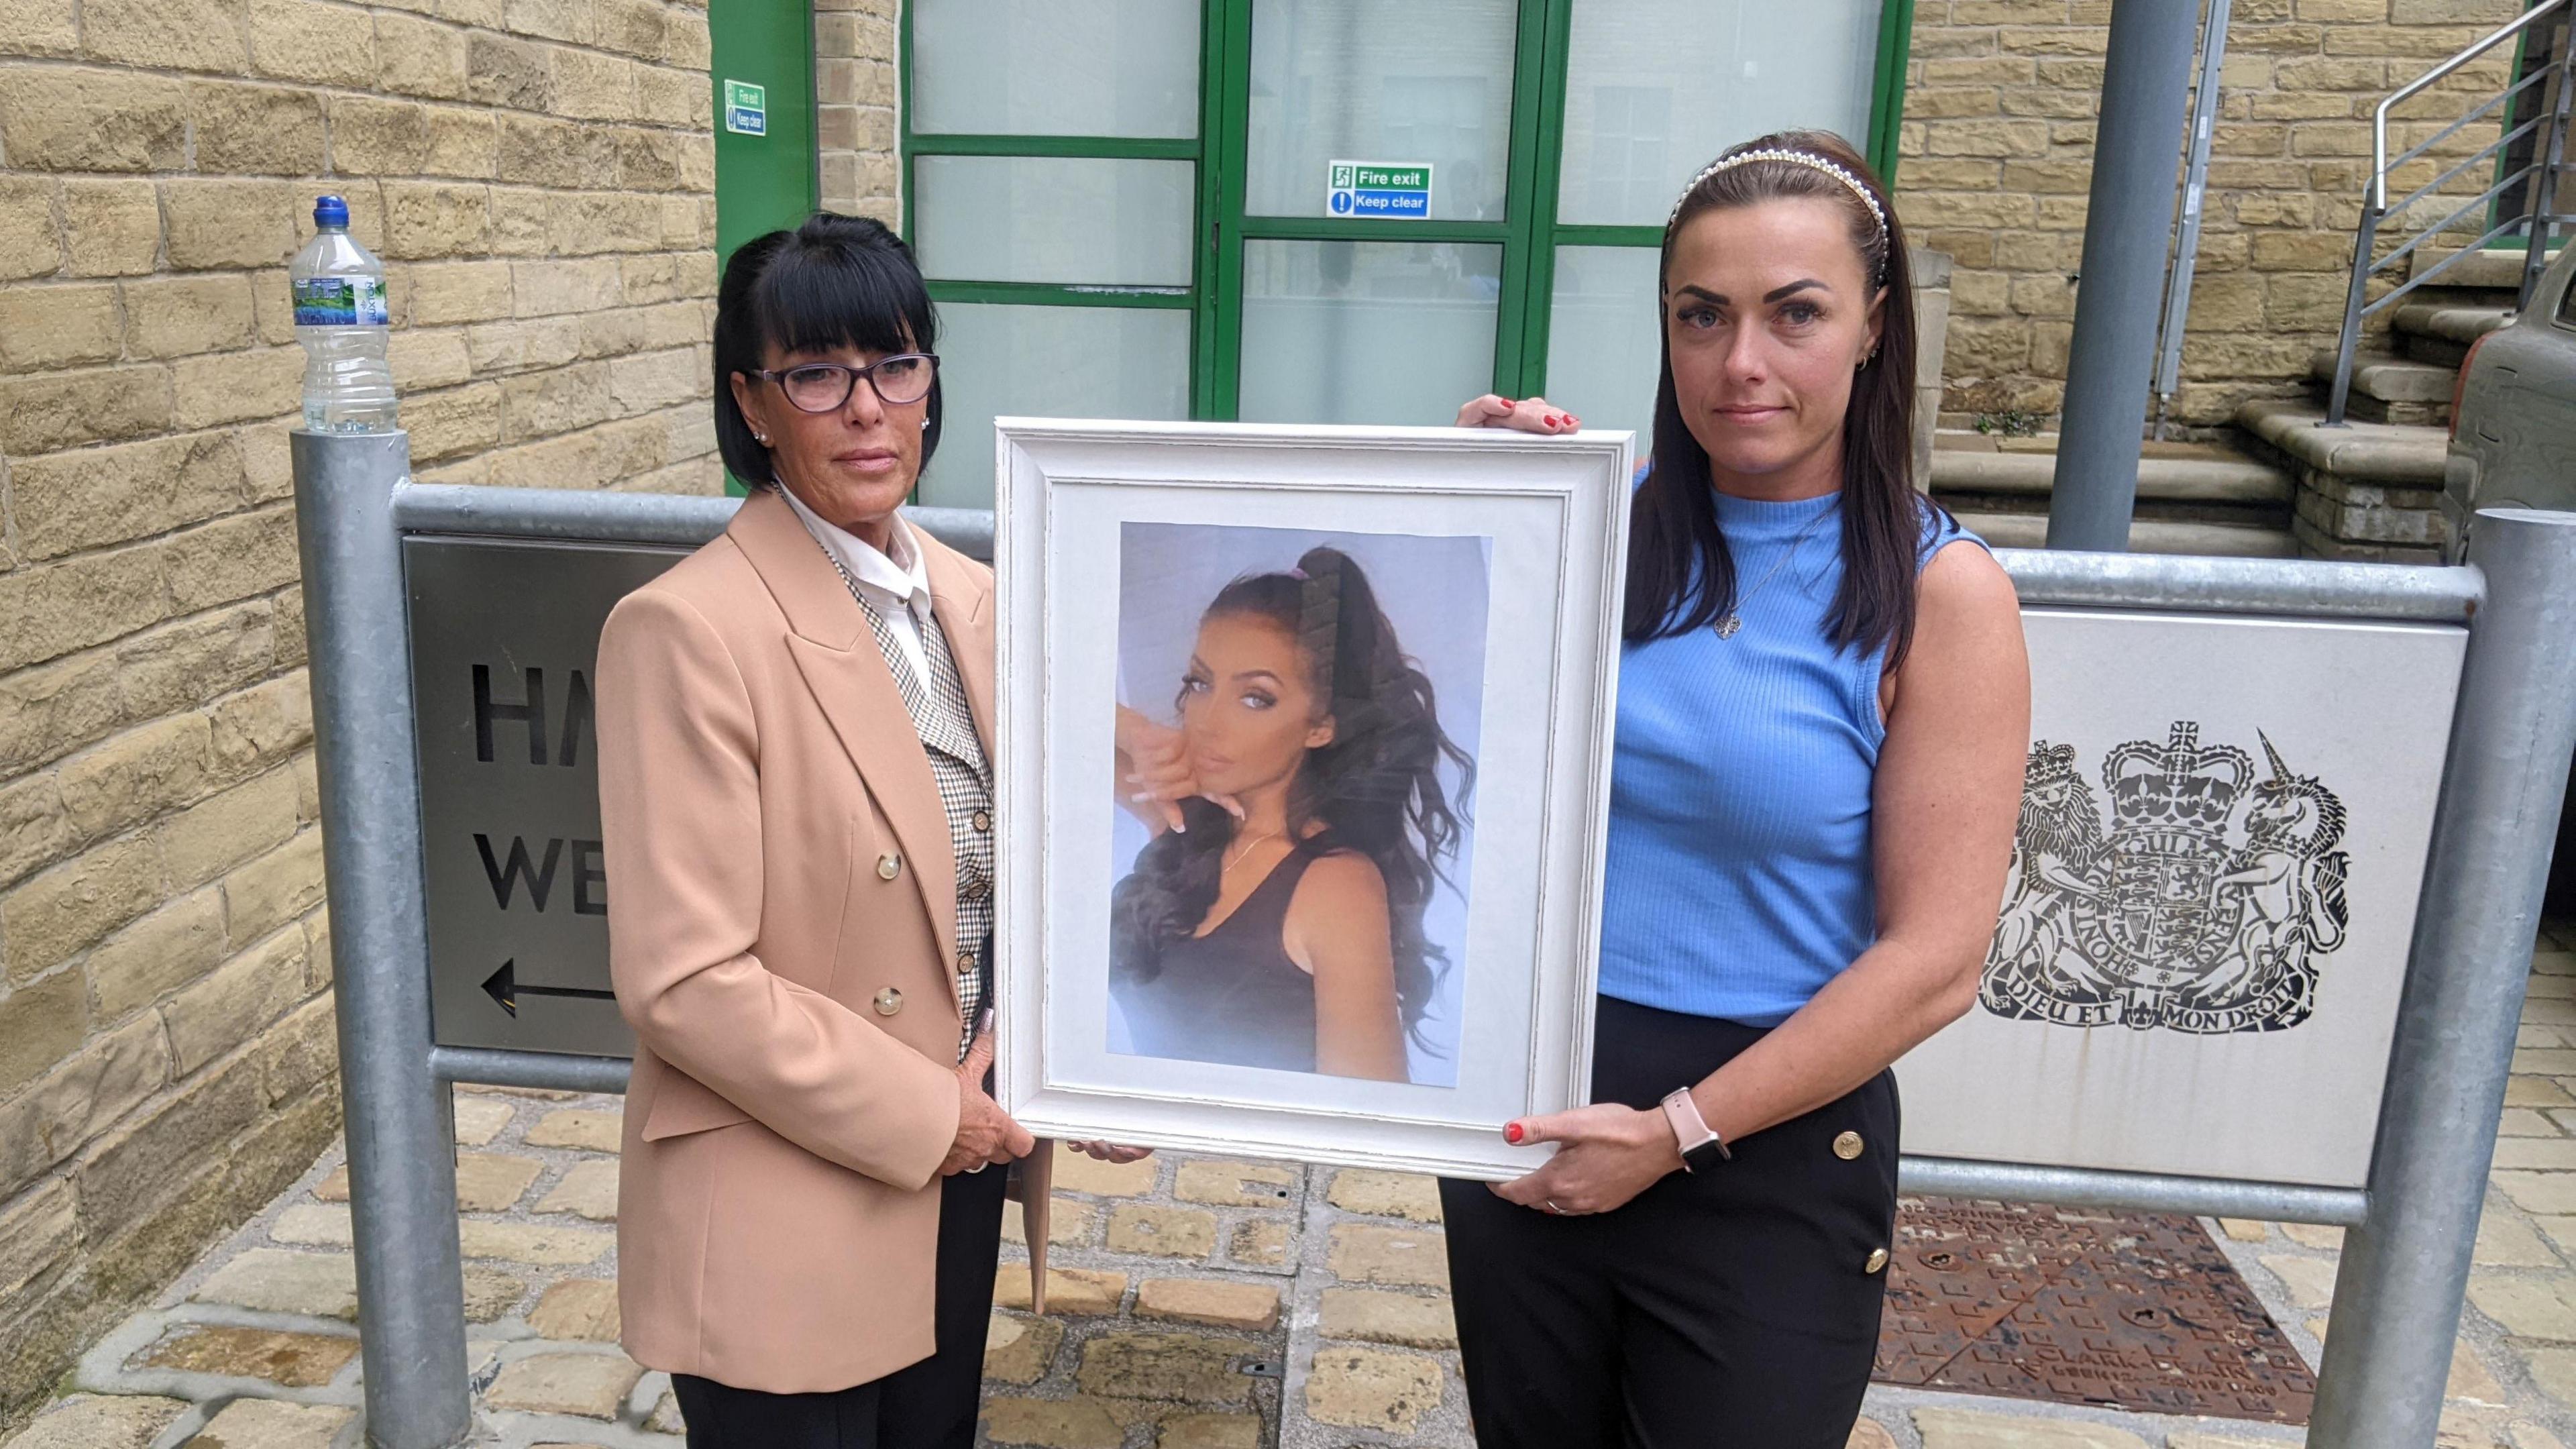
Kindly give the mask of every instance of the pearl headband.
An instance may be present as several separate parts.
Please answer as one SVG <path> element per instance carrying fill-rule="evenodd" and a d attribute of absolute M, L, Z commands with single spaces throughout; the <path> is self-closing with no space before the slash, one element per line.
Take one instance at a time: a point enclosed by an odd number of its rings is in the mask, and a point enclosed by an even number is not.
<path fill-rule="evenodd" d="M 1890 242 L 1888 223 L 1879 202 L 1866 185 L 1848 169 L 1824 157 L 1805 151 L 1789 149 L 1762 149 L 1732 153 L 1721 157 L 1695 175 L 1676 201 L 1667 222 L 1668 232 L 1688 198 L 1711 176 L 1741 165 L 1757 162 L 1780 162 L 1804 167 L 1828 176 L 1842 184 L 1864 205 L 1876 224 L 1883 255 L 1888 250 Z"/>

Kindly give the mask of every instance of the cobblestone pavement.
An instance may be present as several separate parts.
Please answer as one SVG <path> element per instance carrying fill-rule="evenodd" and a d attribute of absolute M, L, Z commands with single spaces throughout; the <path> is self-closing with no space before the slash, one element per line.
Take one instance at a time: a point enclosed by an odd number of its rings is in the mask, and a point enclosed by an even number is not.
<path fill-rule="evenodd" d="M 1465 1449 L 1472 1445 L 1456 1358 L 1436 1197 L 1425 1178 L 1203 1157 L 1111 1166 L 1068 1155 L 1058 1165 L 1047 1318 L 1028 1315 L 1028 1269 L 1013 1207 L 986 1355 L 985 1441 L 1063 1449 Z M 678 1449 L 666 1376 L 644 1371 L 615 1348 L 616 1098 L 462 1088 L 455 1097 L 470 1351 L 481 1443 L 507 1449 Z M 86 1355 L 66 1396 L 1 1449 L 355 1449 L 360 1394 L 345 1172 L 337 1151 Z M 2541 938 L 2440 1441 L 2441 1449 L 2565 1449 L 2576 1442 L 2576 959 L 2576 927 L 2560 923 Z M 2258 1449 L 2301 1442 L 2297 1428 L 2109 1412 L 1875 1387 L 1853 1449 Z M 2312 1365 L 2318 1354 L 2341 1234 L 2331 1229 L 2225 1220 L 2214 1225 L 2232 1258 Z"/>

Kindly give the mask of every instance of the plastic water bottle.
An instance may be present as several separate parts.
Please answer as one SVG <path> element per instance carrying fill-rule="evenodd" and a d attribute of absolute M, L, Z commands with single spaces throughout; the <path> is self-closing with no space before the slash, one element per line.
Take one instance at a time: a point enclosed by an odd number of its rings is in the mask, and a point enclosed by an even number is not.
<path fill-rule="evenodd" d="M 359 433 L 390 432 L 396 429 L 397 402 L 387 358 L 389 322 L 382 262 L 348 235 L 348 206 L 339 195 L 319 196 L 313 213 L 318 235 L 292 260 L 290 275 L 297 337 L 307 355 L 303 405 L 305 428 L 319 432 Z"/>

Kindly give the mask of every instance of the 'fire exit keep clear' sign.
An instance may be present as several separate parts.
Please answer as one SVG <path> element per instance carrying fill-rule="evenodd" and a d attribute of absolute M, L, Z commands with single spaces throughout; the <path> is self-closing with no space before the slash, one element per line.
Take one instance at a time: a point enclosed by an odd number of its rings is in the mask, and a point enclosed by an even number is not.
<path fill-rule="evenodd" d="M 1427 162 L 1402 162 L 1398 163 L 1334 160 L 1328 164 L 1327 213 L 1334 218 L 1379 218 L 1424 219 L 1429 218 L 1434 166 Z"/>

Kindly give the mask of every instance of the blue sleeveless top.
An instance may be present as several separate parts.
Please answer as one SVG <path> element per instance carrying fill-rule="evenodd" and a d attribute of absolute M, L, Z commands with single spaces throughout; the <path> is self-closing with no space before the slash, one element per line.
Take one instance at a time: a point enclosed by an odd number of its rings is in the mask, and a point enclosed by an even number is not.
<path fill-rule="evenodd" d="M 1735 565 L 1741 630 L 1725 639 L 1713 627 L 1624 647 L 1617 704 L 1599 988 L 1607 996 L 1662 1009 L 1768 1027 L 1787 1019 L 1875 940 L 1870 838 L 1874 773 L 1885 732 L 1878 705 L 1883 660 L 1876 651 L 1836 649 L 1827 632 L 1841 572 L 1839 495 L 1769 503 L 1712 493 Z M 1943 545 L 1969 535 L 1945 515 L 1933 515 L 1918 555 L 1918 567 Z"/>

